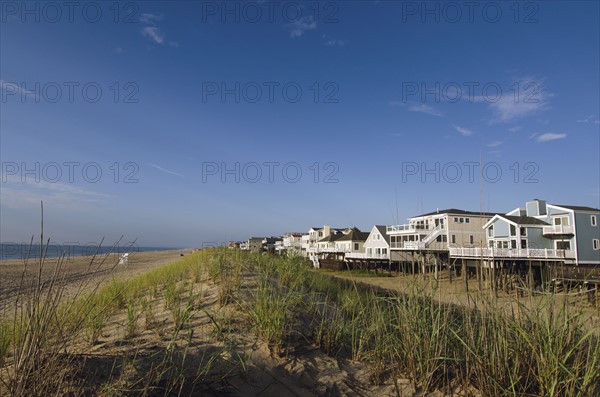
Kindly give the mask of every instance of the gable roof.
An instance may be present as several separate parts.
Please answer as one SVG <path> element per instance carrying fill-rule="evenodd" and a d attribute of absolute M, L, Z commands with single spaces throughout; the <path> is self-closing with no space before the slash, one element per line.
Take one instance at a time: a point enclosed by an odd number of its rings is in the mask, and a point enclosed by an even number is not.
<path fill-rule="evenodd" d="M 515 223 L 519 225 L 548 225 L 550 224 L 546 222 L 536 218 L 528 216 L 520 216 L 502 215 L 498 215 L 502 218 L 504 218 Z"/>
<path fill-rule="evenodd" d="M 549 204 L 551 205 L 568 209 L 577 211 L 596 212 L 600 212 L 600 209 L 594 208 L 593 207 L 581 206 L 564 205 L 556 204 Z"/>
<path fill-rule="evenodd" d="M 427 213 L 420 215 L 418 215 L 411 218 L 414 218 L 426 216 L 442 214 L 460 215 L 483 216 L 493 216 L 499 213 L 487 212 L 476 212 L 450 208 L 451 209 L 446 209 Z"/>
<path fill-rule="evenodd" d="M 370 233 L 353 230 L 348 233 L 336 240 L 338 241 L 366 241 Z"/>
<path fill-rule="evenodd" d="M 250 237 L 249 240 L 254 241 L 260 240 L 261 242 L 266 238 L 264 237 Z"/>
<path fill-rule="evenodd" d="M 383 237 L 384 239 L 388 244 L 389 246 L 390 242 L 390 235 L 387 234 L 387 227 L 383 225 L 375 225 L 375 227 Z"/>
<path fill-rule="evenodd" d="M 321 239 L 317 241 L 317 243 L 322 242 L 332 242 L 336 241 L 345 235 L 341 234 L 342 233 L 331 233 L 330 235 Z"/>

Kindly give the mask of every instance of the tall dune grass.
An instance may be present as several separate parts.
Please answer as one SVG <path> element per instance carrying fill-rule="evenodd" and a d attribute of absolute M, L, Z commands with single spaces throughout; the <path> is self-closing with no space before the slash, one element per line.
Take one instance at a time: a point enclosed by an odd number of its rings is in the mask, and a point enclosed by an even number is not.
<path fill-rule="evenodd" d="M 126 280 L 110 280 L 102 286 L 74 297 L 66 297 L 60 286 L 60 267 L 50 285 L 34 289 L 9 318 L 0 321 L 0 377 L 10 394 L 20 396 L 65 393 L 68 374 L 59 372 L 71 345 L 78 340 L 97 341 L 109 317 L 116 312 L 130 311 L 131 332 L 137 332 L 137 318 L 146 317 L 146 327 L 153 327 L 154 317 L 151 300 L 160 297 L 171 310 L 177 333 L 188 328 L 198 299 L 193 293 L 193 284 L 208 275 L 219 288 L 218 300 L 221 306 L 243 312 L 252 330 L 276 353 L 290 353 L 298 343 L 315 345 L 331 356 L 367 363 L 374 383 L 386 382 L 399 376 L 411 379 L 415 387 L 424 391 L 439 389 L 449 394 L 456 390 L 473 388 L 484 396 L 600 396 L 600 339 L 586 324 L 582 314 L 563 305 L 557 305 L 551 296 L 537 305 L 520 308 L 519 316 L 512 316 L 497 308 L 494 301 L 479 299 L 477 308 L 444 304 L 434 298 L 436 291 L 422 287 L 417 278 L 411 292 L 399 294 L 340 279 L 311 269 L 302 258 L 261 255 L 223 249 L 207 249 L 145 274 Z M 184 362 L 171 352 L 154 381 L 170 374 L 177 377 L 170 389 L 184 385 Z M 226 340 L 226 325 L 216 313 L 208 316 L 220 340 Z"/>

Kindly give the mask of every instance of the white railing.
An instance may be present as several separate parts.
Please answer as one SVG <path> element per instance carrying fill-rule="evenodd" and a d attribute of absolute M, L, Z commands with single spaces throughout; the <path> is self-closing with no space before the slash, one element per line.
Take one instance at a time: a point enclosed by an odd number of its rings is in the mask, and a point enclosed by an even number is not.
<path fill-rule="evenodd" d="M 430 231 L 427 236 L 423 239 L 421 241 L 427 245 L 430 243 L 445 230 L 445 229 L 442 223 Z"/>
<path fill-rule="evenodd" d="M 406 241 L 408 242 L 404 242 L 402 249 L 413 250 L 420 250 L 425 249 L 427 245 L 424 242 L 420 241 Z"/>
<path fill-rule="evenodd" d="M 543 229 L 543 233 L 544 235 L 553 234 L 574 234 L 574 230 L 573 226 L 569 225 L 555 225 L 551 226 L 544 226 Z"/>
<path fill-rule="evenodd" d="M 571 250 L 541 249 L 534 249 L 530 248 L 526 249 L 489 248 L 464 248 L 450 247 L 449 250 L 450 256 L 461 257 L 473 257 L 496 258 L 512 258 L 563 259 L 575 259 L 575 251 Z"/>
<path fill-rule="evenodd" d="M 412 224 L 404 224 L 402 225 L 395 225 L 387 226 L 386 229 L 386 233 L 389 234 L 404 232 L 411 231 L 421 230 L 423 228 L 417 229 L 416 225 Z"/>
<path fill-rule="evenodd" d="M 425 249 L 425 245 L 423 242 L 417 241 L 401 241 L 399 242 L 391 242 L 390 244 L 390 248 L 393 249 L 401 249 L 414 250 Z"/>
<path fill-rule="evenodd" d="M 438 229 L 443 230 L 445 229 L 445 224 L 440 224 L 436 226 L 432 227 L 426 227 L 425 225 L 411 224 L 404 224 L 400 225 L 396 225 L 386 226 L 386 234 L 394 234 L 410 232 L 418 232 L 422 231 L 427 232 L 431 232 Z"/>
<path fill-rule="evenodd" d="M 370 254 L 366 253 L 346 253 L 345 258 L 356 259 L 389 259 L 389 254 L 385 254 L 379 253 L 381 254 L 373 253 Z"/>
<path fill-rule="evenodd" d="M 347 249 L 345 249 L 334 247 L 310 247 L 305 250 L 309 253 L 317 254 L 320 253 L 344 253 L 351 252 Z"/>

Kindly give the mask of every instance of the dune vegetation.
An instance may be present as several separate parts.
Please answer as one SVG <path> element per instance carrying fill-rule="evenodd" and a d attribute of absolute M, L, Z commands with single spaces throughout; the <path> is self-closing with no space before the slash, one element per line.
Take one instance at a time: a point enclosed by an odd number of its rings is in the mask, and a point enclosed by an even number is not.
<path fill-rule="evenodd" d="M 0 394 L 19 396 L 76 395 L 84 394 L 109 395 L 245 395 L 276 386 L 292 395 L 455 395 L 494 396 L 592 396 L 600 394 L 600 338 L 584 324 L 583 314 L 553 302 L 551 297 L 533 307 L 522 308 L 518 314 L 508 315 L 503 311 L 445 304 L 433 298 L 435 292 L 416 281 L 410 293 L 398 293 L 343 279 L 312 269 L 301 256 L 280 257 L 225 249 L 204 249 L 144 274 L 127 279 L 112 279 L 77 294 L 63 295 L 60 263 L 51 281 L 40 282 L 34 289 L 24 289 L 11 310 L 4 311 L 0 325 Z M 309 355 L 336 367 L 339 373 L 327 380 L 321 377 L 325 363 L 291 367 Z M 261 385 L 256 374 L 270 374 Z"/>

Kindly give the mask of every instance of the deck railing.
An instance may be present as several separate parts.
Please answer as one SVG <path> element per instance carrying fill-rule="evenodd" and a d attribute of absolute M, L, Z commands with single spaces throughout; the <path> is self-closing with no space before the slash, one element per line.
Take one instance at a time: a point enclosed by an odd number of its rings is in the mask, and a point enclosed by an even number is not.
<path fill-rule="evenodd" d="M 575 250 L 537 249 L 532 248 L 524 249 L 490 248 L 473 248 L 451 247 L 449 249 L 450 256 L 459 257 L 471 257 L 476 258 L 480 257 L 487 258 L 513 258 L 536 259 L 575 259 Z"/>
<path fill-rule="evenodd" d="M 543 229 L 543 235 L 558 234 L 565 235 L 570 234 L 574 234 L 574 229 L 572 225 L 555 225 L 551 226 L 544 226 Z"/>
<path fill-rule="evenodd" d="M 346 253 L 345 258 L 354 259 L 389 259 L 389 253 L 385 254 L 379 253 L 381 254 L 374 253 L 368 254 L 370 253 L 359 253 L 355 252 L 353 253 Z"/>

